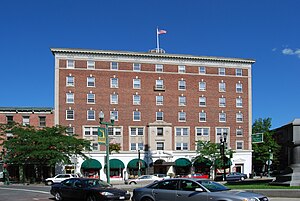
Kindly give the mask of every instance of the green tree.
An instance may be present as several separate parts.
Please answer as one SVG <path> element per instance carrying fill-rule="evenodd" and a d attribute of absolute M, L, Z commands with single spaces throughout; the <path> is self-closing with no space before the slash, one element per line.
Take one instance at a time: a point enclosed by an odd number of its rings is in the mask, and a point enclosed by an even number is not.
<path fill-rule="evenodd" d="M 33 164 L 39 166 L 54 166 L 55 164 L 62 163 L 69 164 L 71 163 L 70 158 L 73 156 L 80 156 L 86 158 L 84 151 L 90 151 L 90 141 L 83 139 L 79 139 L 74 136 L 69 136 L 65 134 L 66 128 L 62 126 L 48 127 L 41 129 L 37 129 L 33 127 L 29 126 L 24 127 L 18 124 L 14 124 L 12 125 L 1 125 L 0 127 L 2 136 L 5 133 L 12 133 L 13 137 L 11 139 L 3 141 L 2 145 L 6 151 L 5 158 L 6 161 L 11 164 L 17 164 L 21 166 L 25 164 Z"/>
<path fill-rule="evenodd" d="M 271 118 L 266 118 L 264 119 L 260 118 L 256 120 L 255 121 L 252 127 L 252 132 L 253 134 L 258 133 L 262 133 L 263 135 L 263 142 L 261 143 L 253 143 L 252 145 L 253 151 L 252 160 L 255 173 L 256 172 L 262 172 L 264 167 L 266 163 L 269 159 L 272 153 L 273 156 L 272 163 L 275 167 L 278 163 L 278 156 L 280 148 L 280 147 L 277 143 L 273 137 L 273 133 L 270 129 L 272 125 L 271 122 Z"/>

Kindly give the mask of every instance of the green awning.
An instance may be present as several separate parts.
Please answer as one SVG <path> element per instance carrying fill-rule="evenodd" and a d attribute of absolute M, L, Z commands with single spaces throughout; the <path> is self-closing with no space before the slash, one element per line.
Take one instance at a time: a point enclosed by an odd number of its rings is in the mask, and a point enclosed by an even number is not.
<path fill-rule="evenodd" d="M 211 161 L 208 159 L 204 157 L 197 157 L 193 164 L 194 167 L 203 166 L 212 166 L 212 161 Z"/>
<path fill-rule="evenodd" d="M 109 162 L 110 166 L 110 169 L 124 169 L 125 167 L 124 163 L 122 161 L 118 159 L 110 159 Z M 105 167 L 106 169 L 106 164 Z"/>
<path fill-rule="evenodd" d="M 102 169 L 102 165 L 101 164 L 98 160 L 94 159 L 88 159 L 84 161 L 81 166 L 82 169 L 100 169 L 98 170 Z"/>
<path fill-rule="evenodd" d="M 127 165 L 128 168 L 137 169 L 139 165 L 140 162 L 140 168 L 146 168 L 147 166 L 146 162 L 144 160 L 140 159 L 134 159 L 130 161 Z"/>
<path fill-rule="evenodd" d="M 175 161 L 175 166 L 180 167 L 184 167 L 191 166 L 192 165 L 191 161 L 187 160 L 189 159 L 184 158 L 180 158 Z"/>

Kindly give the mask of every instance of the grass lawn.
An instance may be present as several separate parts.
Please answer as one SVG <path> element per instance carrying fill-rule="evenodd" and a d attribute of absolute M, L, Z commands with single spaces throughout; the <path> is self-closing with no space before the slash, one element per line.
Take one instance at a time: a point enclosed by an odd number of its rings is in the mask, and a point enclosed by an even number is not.
<path fill-rule="evenodd" d="M 294 186 L 290 187 L 286 186 L 278 186 L 270 185 L 266 183 L 262 183 L 260 184 L 240 184 L 242 185 L 234 184 L 233 185 L 227 184 L 223 184 L 227 187 L 233 189 L 300 189 L 300 186 Z"/>

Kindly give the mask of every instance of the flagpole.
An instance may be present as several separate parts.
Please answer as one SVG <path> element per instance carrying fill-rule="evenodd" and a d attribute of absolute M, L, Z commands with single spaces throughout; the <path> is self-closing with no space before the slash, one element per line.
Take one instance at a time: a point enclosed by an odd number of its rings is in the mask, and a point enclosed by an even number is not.
<path fill-rule="evenodd" d="M 157 34 L 156 38 L 157 42 L 157 46 L 156 53 L 159 53 L 159 39 L 158 28 L 157 26 L 156 36 Z"/>

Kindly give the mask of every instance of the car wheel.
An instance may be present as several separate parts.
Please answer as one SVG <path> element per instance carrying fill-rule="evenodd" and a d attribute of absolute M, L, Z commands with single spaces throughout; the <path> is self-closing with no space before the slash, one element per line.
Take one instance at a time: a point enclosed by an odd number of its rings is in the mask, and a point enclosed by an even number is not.
<path fill-rule="evenodd" d="M 241 177 L 241 181 L 245 180 L 245 178 L 243 177 Z"/>
<path fill-rule="evenodd" d="M 56 192 L 55 195 L 55 200 L 58 201 L 62 201 L 62 198 L 60 193 L 58 192 Z"/>
<path fill-rule="evenodd" d="M 50 185 L 49 186 L 53 184 L 53 182 L 52 181 L 48 181 L 47 180 L 46 185 Z"/>
<path fill-rule="evenodd" d="M 133 185 L 131 184 L 136 184 L 136 182 L 131 182 L 128 184 Z"/>
<path fill-rule="evenodd" d="M 86 199 L 86 201 L 97 201 L 97 198 L 93 195 L 89 195 Z"/>
<path fill-rule="evenodd" d="M 146 197 L 141 200 L 143 201 L 153 201 L 151 198 L 147 197 Z"/>

